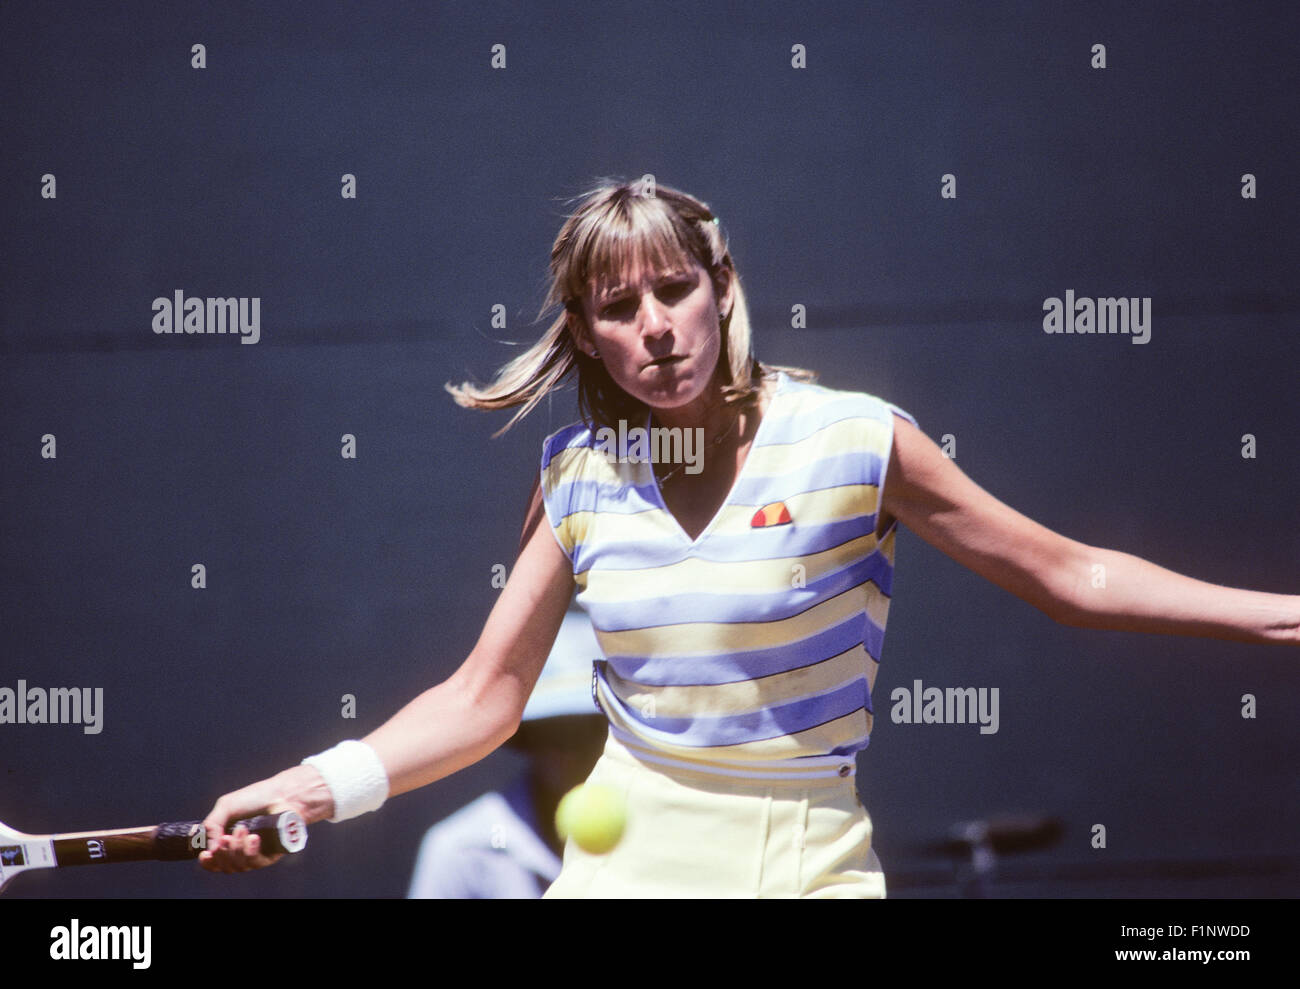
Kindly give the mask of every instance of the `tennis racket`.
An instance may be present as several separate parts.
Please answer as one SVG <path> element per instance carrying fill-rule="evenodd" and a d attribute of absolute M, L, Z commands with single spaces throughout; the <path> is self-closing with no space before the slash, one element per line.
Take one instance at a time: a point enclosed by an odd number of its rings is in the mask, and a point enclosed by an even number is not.
<path fill-rule="evenodd" d="M 200 821 L 188 821 L 125 829 L 37 835 L 19 832 L 0 822 L 0 892 L 17 873 L 35 869 L 145 861 L 173 861 L 197 858 L 206 847 L 206 834 Z M 297 812 L 288 811 L 237 822 L 260 836 L 263 855 L 300 852 L 307 843 L 307 825 Z"/>

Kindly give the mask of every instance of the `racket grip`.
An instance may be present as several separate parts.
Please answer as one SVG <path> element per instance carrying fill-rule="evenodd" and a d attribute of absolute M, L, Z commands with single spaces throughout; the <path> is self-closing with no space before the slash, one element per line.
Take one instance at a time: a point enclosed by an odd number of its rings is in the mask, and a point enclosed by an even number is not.
<path fill-rule="evenodd" d="M 302 817 L 296 811 L 286 811 L 278 814 L 260 816 L 237 822 L 235 827 L 242 825 L 261 837 L 262 855 L 299 852 L 305 847 L 307 840 L 307 827 Z M 156 859 L 171 861 L 197 858 L 207 846 L 202 821 L 164 823 L 156 829 L 153 839 L 153 851 Z"/>

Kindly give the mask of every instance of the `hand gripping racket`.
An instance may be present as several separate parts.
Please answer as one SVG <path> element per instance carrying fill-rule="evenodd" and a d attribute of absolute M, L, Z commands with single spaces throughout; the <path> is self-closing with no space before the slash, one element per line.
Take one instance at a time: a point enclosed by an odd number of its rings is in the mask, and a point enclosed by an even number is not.
<path fill-rule="evenodd" d="M 0 892 L 18 872 L 36 869 L 137 861 L 169 861 L 196 859 L 206 847 L 206 834 L 200 821 L 190 821 L 127 829 L 39 835 L 17 832 L 0 821 Z M 306 846 L 308 829 L 298 812 L 288 811 L 237 822 L 260 836 L 263 854 L 296 853 Z"/>

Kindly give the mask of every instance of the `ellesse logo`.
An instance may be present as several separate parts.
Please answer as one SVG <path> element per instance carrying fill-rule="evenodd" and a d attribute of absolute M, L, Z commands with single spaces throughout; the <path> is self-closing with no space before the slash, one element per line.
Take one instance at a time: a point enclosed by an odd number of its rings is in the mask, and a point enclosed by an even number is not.
<path fill-rule="evenodd" d="M 752 516 L 751 527 L 757 528 L 791 524 L 792 520 L 787 506 L 782 502 L 775 502 L 761 508 Z"/>

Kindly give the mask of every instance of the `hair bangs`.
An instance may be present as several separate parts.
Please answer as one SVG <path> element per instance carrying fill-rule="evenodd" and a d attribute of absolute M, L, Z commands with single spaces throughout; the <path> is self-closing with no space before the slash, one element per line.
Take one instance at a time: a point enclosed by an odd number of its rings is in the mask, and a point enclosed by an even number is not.
<path fill-rule="evenodd" d="M 573 256 L 564 280 L 566 297 L 577 302 L 593 290 L 599 295 L 625 286 L 628 278 L 638 271 L 674 272 L 690 270 L 694 263 L 708 264 L 701 261 L 686 225 L 676 213 L 655 198 L 632 195 L 612 198 L 603 209 L 590 213 L 575 239 Z"/>

